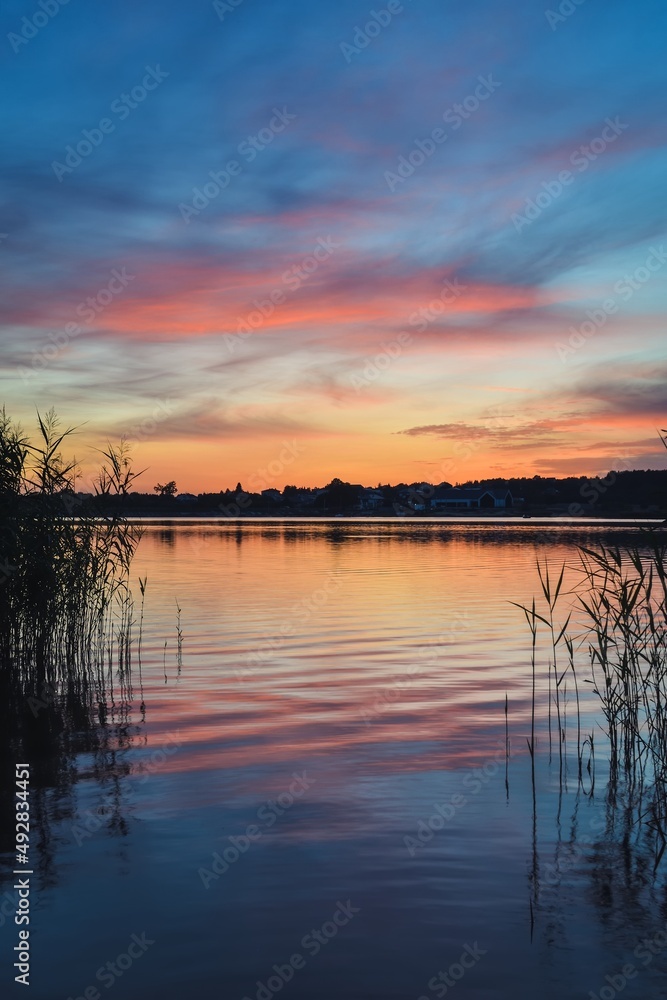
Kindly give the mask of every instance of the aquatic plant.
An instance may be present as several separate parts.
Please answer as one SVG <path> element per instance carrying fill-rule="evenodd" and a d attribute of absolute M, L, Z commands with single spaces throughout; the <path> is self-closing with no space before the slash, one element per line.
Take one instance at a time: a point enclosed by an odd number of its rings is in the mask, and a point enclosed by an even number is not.
<path fill-rule="evenodd" d="M 576 597 L 586 620 L 586 645 L 590 663 L 592 688 L 600 703 L 610 748 L 610 777 L 613 784 L 622 779 L 641 805 L 641 818 L 649 818 L 665 844 L 667 840 L 667 551 L 662 534 L 646 532 L 644 547 L 625 548 L 602 546 L 597 550 L 582 548 L 580 552 L 584 591 Z M 647 800 L 644 794 L 648 785 L 653 793 Z"/>
<path fill-rule="evenodd" d="M 595 782 L 596 741 L 594 731 L 582 740 L 582 702 L 579 679 L 582 675 L 603 715 L 600 725 L 608 747 L 609 775 L 608 794 L 612 802 L 622 793 L 625 807 L 635 812 L 638 825 L 647 822 L 656 835 L 658 862 L 667 844 L 667 545 L 662 527 L 642 530 L 637 545 L 579 546 L 578 576 L 566 592 L 563 587 L 565 567 L 561 568 L 555 583 L 546 564 L 537 566 L 545 608 L 521 606 L 531 631 L 532 713 L 530 746 L 534 776 L 536 664 L 539 628 L 544 625 L 548 633 L 549 748 L 552 753 L 552 706 L 557 730 L 560 781 L 562 786 L 568 749 L 567 728 L 567 681 L 571 678 L 575 694 L 577 779 L 581 788 L 586 774 L 591 795 Z M 567 592 L 569 605 L 562 625 L 556 624 L 556 608 Z M 661 439 L 667 448 L 667 432 L 661 431 Z"/>
<path fill-rule="evenodd" d="M 139 538 L 139 530 L 119 515 L 100 516 L 94 506 L 76 493 L 77 464 L 63 459 L 62 447 L 76 428 L 62 429 L 53 410 L 38 416 L 38 434 L 33 442 L 3 409 L 0 415 L 0 677 L 3 710 L 8 713 L 35 700 L 44 706 L 70 696 L 80 705 L 96 697 L 101 707 L 116 681 L 123 687 L 129 683 L 133 605 L 128 581 L 131 561 Z M 135 477 L 126 443 L 101 450 L 101 466 L 93 488 L 99 497 L 126 495 Z"/>

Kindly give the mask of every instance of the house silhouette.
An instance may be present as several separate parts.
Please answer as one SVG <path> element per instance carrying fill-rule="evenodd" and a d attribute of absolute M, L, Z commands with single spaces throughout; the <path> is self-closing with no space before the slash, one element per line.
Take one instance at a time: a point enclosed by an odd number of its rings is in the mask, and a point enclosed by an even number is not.
<path fill-rule="evenodd" d="M 459 509 L 490 509 L 505 508 L 513 506 L 513 496 L 508 488 L 488 488 L 482 487 L 468 488 L 452 487 L 437 490 L 431 501 L 432 509 L 446 509 L 450 508 Z"/>

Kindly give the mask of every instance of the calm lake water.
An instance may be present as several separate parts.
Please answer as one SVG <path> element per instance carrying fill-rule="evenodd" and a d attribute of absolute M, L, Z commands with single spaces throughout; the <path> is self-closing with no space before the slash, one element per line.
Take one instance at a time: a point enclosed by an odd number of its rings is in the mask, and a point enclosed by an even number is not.
<path fill-rule="evenodd" d="M 545 685 L 538 685 L 537 814 L 534 826 L 529 751 L 531 701 L 530 637 L 521 613 L 510 601 L 527 602 L 538 592 L 535 557 L 575 564 L 577 544 L 609 536 L 598 528 L 361 522 L 313 524 L 248 523 L 149 525 L 139 546 L 132 578 L 147 577 L 140 677 L 135 657 L 133 701 L 90 737 L 65 733 L 58 759 L 35 763 L 34 780 L 39 820 L 32 851 L 40 857 L 32 920 L 33 1000 L 94 997 L 222 1000 L 411 1000 L 447 996 L 462 1000 L 638 997 L 647 1000 L 665 995 L 667 903 L 663 868 L 656 873 L 646 840 L 606 804 L 602 738 L 593 797 L 580 792 L 573 763 L 561 788 L 556 764 L 549 765 Z M 3 971 L 17 935 L 6 906 L 0 926 Z M 511 754 L 506 773 L 504 704 L 508 695 Z M 176 601 L 181 609 L 182 646 L 179 654 Z"/>

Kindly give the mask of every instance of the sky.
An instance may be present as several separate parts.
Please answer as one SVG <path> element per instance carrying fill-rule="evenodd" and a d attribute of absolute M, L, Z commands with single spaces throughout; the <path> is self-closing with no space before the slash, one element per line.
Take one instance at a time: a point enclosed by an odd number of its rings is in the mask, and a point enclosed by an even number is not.
<path fill-rule="evenodd" d="M 78 427 L 72 446 L 86 483 L 105 442 L 126 438 L 143 473 L 138 489 L 174 479 L 180 491 L 214 491 L 253 479 L 271 487 L 326 484 L 332 477 L 369 484 L 533 475 L 597 475 L 612 469 L 667 467 L 657 430 L 666 425 L 664 317 L 667 294 L 667 137 L 664 126 L 666 8 L 662 0 L 566 0 L 545 8 L 546 0 L 392 1 L 216 0 L 85 3 L 81 0 L 5 0 L 0 17 L 0 76 L 3 89 L 0 210 L 0 384 L 7 411 L 27 429 L 35 428 L 36 414 L 54 407 L 65 425 Z"/>

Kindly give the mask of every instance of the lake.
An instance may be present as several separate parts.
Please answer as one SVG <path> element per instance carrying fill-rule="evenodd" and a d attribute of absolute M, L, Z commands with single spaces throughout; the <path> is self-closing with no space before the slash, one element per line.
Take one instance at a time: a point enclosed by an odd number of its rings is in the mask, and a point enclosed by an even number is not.
<path fill-rule="evenodd" d="M 239 522 L 148 524 L 131 575 L 147 579 L 139 669 L 135 648 L 132 702 L 117 695 L 116 707 L 92 732 L 66 731 L 55 756 L 33 763 L 35 880 L 31 929 L 33 1000 L 77 998 L 243 1000 L 411 1000 L 448 996 L 466 1000 L 663 997 L 667 950 L 664 865 L 657 868 L 643 832 L 627 824 L 605 795 L 604 741 L 600 732 L 593 794 L 588 773 L 580 788 L 575 761 L 568 757 L 561 782 L 555 745 L 549 762 L 546 685 L 538 681 L 535 811 L 527 739 L 531 723 L 530 633 L 518 607 L 539 593 L 535 558 L 576 566 L 578 544 L 637 536 L 638 529 L 522 524 L 334 521 L 317 523 Z M 3 885 L 0 945 L 5 959 L 15 942 L 10 875 Z M 595 705 L 582 687 L 584 728 L 596 729 Z M 505 696 L 510 752 L 506 754 Z"/>

